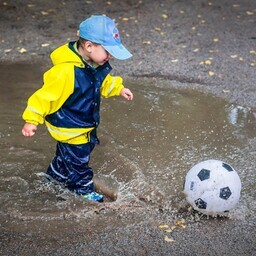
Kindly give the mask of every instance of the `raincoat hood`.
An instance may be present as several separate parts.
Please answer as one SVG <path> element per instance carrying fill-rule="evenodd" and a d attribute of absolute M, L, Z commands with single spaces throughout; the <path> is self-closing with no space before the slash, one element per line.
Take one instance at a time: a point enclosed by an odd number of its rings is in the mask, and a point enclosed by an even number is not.
<path fill-rule="evenodd" d="M 82 61 L 78 54 L 77 54 L 72 50 L 74 42 L 70 42 L 58 48 L 51 53 L 50 57 L 52 61 L 53 65 L 56 65 L 64 63 L 72 63 L 76 65 L 81 67 L 82 64 L 84 66 Z"/>

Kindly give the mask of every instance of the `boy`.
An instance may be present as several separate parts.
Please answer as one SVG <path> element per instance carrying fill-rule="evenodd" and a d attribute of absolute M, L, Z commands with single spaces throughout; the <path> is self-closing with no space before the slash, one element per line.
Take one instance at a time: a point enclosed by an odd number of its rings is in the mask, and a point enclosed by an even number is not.
<path fill-rule="evenodd" d="M 128 88 L 124 88 L 121 77 L 112 77 L 109 74 L 112 69 L 108 61 L 112 56 L 122 60 L 130 58 L 132 55 L 122 44 L 115 23 L 109 18 L 105 16 L 92 16 L 80 24 L 79 29 L 79 40 L 75 42 L 71 42 L 56 49 L 50 56 L 54 66 L 44 74 L 44 85 L 29 98 L 27 107 L 23 113 L 23 117 L 25 124 L 22 130 L 22 134 L 27 137 L 33 136 L 37 129 L 37 125 L 45 122 L 50 134 L 57 142 L 56 154 L 48 168 L 47 174 L 56 180 L 64 183 L 68 189 L 79 195 L 83 196 L 85 200 L 91 200 L 101 202 L 103 201 L 103 195 L 99 194 L 94 191 L 93 177 L 93 172 L 89 165 L 90 155 L 95 145 L 99 143 L 96 133 L 96 129 L 99 125 L 100 117 L 99 113 L 100 107 L 100 97 L 122 96 L 127 100 L 133 100 L 133 94 Z"/>

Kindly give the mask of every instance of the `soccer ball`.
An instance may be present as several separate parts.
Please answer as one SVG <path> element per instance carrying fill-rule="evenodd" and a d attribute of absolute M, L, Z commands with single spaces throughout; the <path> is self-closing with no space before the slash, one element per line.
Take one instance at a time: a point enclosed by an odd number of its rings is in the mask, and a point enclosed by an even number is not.
<path fill-rule="evenodd" d="M 238 202 L 240 197 L 241 187 L 241 182 L 239 177 L 236 171 L 228 164 L 218 160 L 208 160 L 199 163 L 192 167 L 187 174 L 185 179 L 184 186 L 184 191 L 187 200 L 191 205 L 194 209 L 204 214 L 211 215 L 219 215 L 232 209 L 236 206 Z"/>

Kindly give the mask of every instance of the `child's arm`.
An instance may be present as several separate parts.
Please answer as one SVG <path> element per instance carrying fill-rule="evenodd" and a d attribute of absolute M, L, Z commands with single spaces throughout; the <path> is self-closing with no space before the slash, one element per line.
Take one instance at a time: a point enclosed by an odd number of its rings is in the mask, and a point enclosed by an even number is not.
<path fill-rule="evenodd" d="M 30 137 L 34 135 L 37 129 L 37 126 L 35 124 L 25 123 L 22 130 L 22 134 L 26 137 Z"/>
<path fill-rule="evenodd" d="M 123 79 L 119 76 L 115 76 L 107 75 L 107 76 L 103 82 L 102 84 L 101 91 L 101 95 L 106 98 L 108 98 L 114 96 L 121 96 L 128 100 L 132 100 L 133 99 L 133 95 L 131 91 L 127 88 L 124 88 L 123 83 Z"/>

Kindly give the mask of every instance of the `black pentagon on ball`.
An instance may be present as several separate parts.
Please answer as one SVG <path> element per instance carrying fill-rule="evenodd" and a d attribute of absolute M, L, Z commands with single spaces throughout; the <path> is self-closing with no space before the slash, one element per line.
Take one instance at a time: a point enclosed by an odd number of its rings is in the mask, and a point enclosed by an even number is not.
<path fill-rule="evenodd" d="M 222 165 L 226 170 L 230 172 L 233 171 L 234 171 L 232 167 L 226 163 L 222 163 Z"/>
<path fill-rule="evenodd" d="M 210 170 L 205 169 L 201 169 L 199 173 L 197 175 L 201 181 L 205 180 L 210 178 Z"/>
<path fill-rule="evenodd" d="M 219 197 L 225 200 L 226 200 L 230 197 L 232 193 L 229 187 L 223 187 L 225 188 L 221 188 L 220 191 Z"/>
<path fill-rule="evenodd" d="M 198 199 L 194 201 L 196 206 L 200 209 L 206 209 L 207 207 L 207 203 L 203 200 L 200 198 L 198 198 Z"/>

